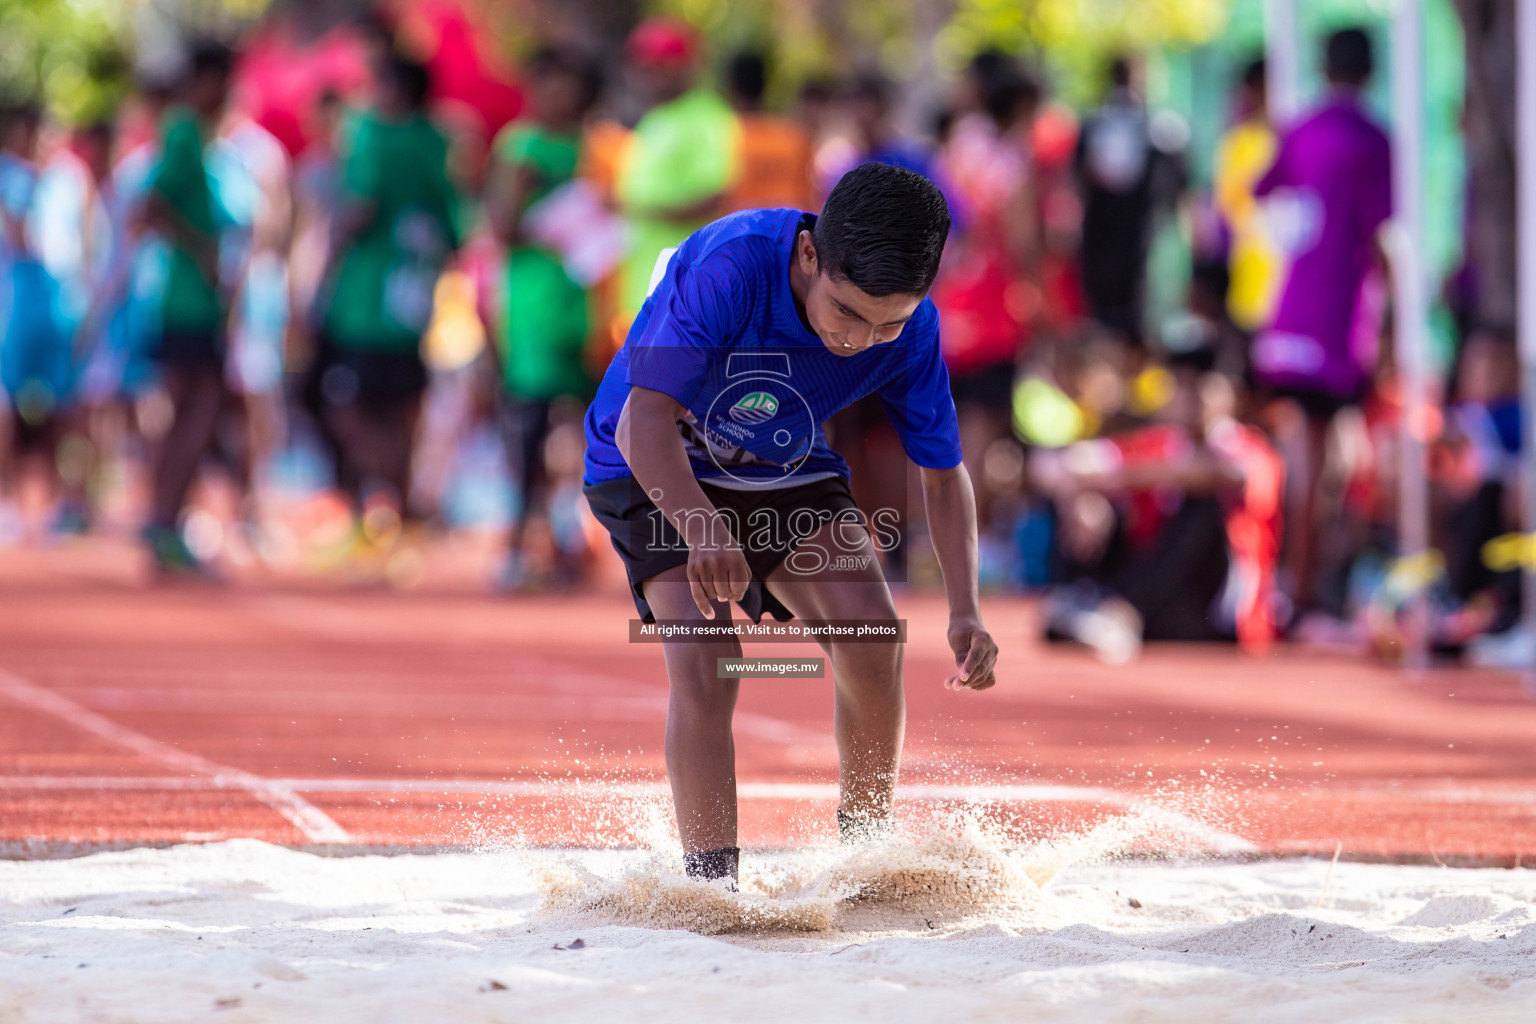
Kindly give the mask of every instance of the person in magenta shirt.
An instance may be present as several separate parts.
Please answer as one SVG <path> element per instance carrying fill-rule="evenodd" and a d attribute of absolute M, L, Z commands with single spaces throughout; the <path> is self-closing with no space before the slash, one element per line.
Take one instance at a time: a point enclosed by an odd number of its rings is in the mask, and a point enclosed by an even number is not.
<path fill-rule="evenodd" d="M 1370 273 L 1380 261 L 1377 235 L 1392 211 L 1390 142 L 1364 109 L 1361 94 L 1374 69 L 1370 38 L 1360 29 L 1345 29 L 1328 38 L 1324 63 L 1331 93 L 1320 107 L 1284 133 L 1274 164 L 1255 187 L 1255 196 L 1266 197 L 1266 222 L 1288 259 L 1289 271 L 1272 323 L 1255 338 L 1251 354 L 1255 378 L 1270 394 L 1295 400 L 1307 415 L 1306 465 L 1290 467 L 1305 478 L 1304 494 L 1290 513 L 1291 539 L 1287 562 L 1297 608 L 1304 611 L 1314 600 L 1316 501 L 1328 426 L 1337 410 L 1358 402 L 1368 385 L 1378 321 L 1367 298 Z"/>

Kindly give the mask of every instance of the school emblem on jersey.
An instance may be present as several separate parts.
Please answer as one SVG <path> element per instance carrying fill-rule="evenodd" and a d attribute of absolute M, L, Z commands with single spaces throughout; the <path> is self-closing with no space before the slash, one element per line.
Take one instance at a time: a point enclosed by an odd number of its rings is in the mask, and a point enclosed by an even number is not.
<path fill-rule="evenodd" d="M 743 424 L 754 425 L 763 423 L 770 419 L 779 411 L 779 401 L 769 392 L 758 391 L 747 394 L 735 403 L 729 410 L 730 419 Z"/>

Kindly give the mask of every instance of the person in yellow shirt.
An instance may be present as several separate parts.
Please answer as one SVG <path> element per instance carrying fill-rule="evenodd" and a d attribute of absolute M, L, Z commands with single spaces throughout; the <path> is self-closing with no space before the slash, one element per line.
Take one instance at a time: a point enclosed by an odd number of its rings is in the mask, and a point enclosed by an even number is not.
<path fill-rule="evenodd" d="M 1228 225 L 1232 236 L 1229 259 L 1228 311 L 1235 325 L 1251 333 L 1267 325 L 1284 278 L 1283 255 L 1266 233 L 1262 209 L 1252 193 L 1256 182 L 1272 164 L 1278 139 L 1267 115 L 1264 60 L 1252 62 L 1245 70 L 1238 93 L 1238 120 L 1220 139 L 1217 150 L 1214 189 L 1217 208 Z"/>
<path fill-rule="evenodd" d="M 716 93 L 695 83 L 702 46 L 688 24 L 658 15 L 640 23 L 628 41 L 625 51 L 641 90 L 653 105 L 634 127 L 616 182 L 616 198 L 630 225 L 630 243 L 621 271 L 620 314 L 632 319 L 645 301 L 658 256 L 718 216 L 722 199 L 734 181 L 739 129 L 734 113 Z"/>

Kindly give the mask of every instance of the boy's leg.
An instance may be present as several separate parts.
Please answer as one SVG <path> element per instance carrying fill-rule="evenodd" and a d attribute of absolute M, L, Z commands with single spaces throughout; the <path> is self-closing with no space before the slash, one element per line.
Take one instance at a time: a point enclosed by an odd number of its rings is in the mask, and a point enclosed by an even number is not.
<path fill-rule="evenodd" d="M 79 406 L 61 415 L 59 435 L 56 439 L 54 458 L 60 481 L 60 506 L 54 529 L 62 532 L 85 533 L 90 522 L 89 489 L 97 467 L 102 461 L 100 453 L 93 448 L 90 427 L 90 407 Z"/>
<path fill-rule="evenodd" d="M 834 639 L 822 645 L 829 653 L 834 675 L 834 725 L 840 760 L 840 811 L 843 818 L 854 823 L 855 831 L 883 831 L 892 817 L 892 797 L 898 771 L 904 730 L 904 703 L 901 644 L 854 642 Z M 868 533 L 856 523 L 827 523 L 798 546 L 801 553 L 823 552 L 833 564 L 808 572 L 805 558 L 785 561 L 768 576 L 767 585 L 772 594 L 800 619 L 837 619 L 861 622 L 895 622 L 897 614 Z"/>
<path fill-rule="evenodd" d="M 329 404 L 325 407 L 324 418 L 329 435 L 335 440 L 339 482 L 350 492 L 348 496 L 353 500 L 354 514 L 360 515 L 369 487 L 377 483 L 379 462 L 367 422 L 357 399 L 341 403 Z"/>
<path fill-rule="evenodd" d="M 174 412 L 171 426 L 163 440 L 155 473 L 153 517 L 152 526 L 166 530 L 174 529 L 200 462 L 212 443 L 217 418 L 224 396 L 221 372 L 216 365 L 167 365 L 164 370 L 164 381 Z"/>
<path fill-rule="evenodd" d="M 410 396 L 388 404 L 382 412 L 380 428 L 388 443 L 385 476 L 388 485 L 398 497 L 401 520 L 411 519 L 414 457 L 422 402 L 420 396 Z"/>
<path fill-rule="evenodd" d="M 299 393 L 300 406 L 308 413 L 331 467 L 337 490 L 356 508 L 361 504 L 361 489 L 355 477 L 355 469 L 347 455 L 345 441 L 336 431 L 331 401 L 327 398 L 325 384 L 328 373 L 337 366 L 337 349 L 322 333 L 313 337 L 314 350 Z"/>
<path fill-rule="evenodd" d="M 509 551 L 515 555 L 523 550 L 528 520 L 544 498 L 545 480 L 543 449 L 551 429 L 551 402 L 520 398 L 509 394 L 504 397 L 499 416 L 508 468 L 518 495 L 518 507 L 511 523 L 508 542 Z"/>
<path fill-rule="evenodd" d="M 731 723 L 739 689 L 739 680 L 716 678 L 716 658 L 741 656 L 740 642 L 733 640 L 704 643 L 666 643 L 664 649 L 669 679 L 669 707 L 665 745 L 665 756 L 683 848 L 689 854 L 730 849 L 737 846 L 736 778 Z M 691 595 L 685 566 L 676 566 L 643 582 L 643 595 L 658 619 L 704 621 Z M 728 604 L 715 603 L 715 623 L 729 623 L 732 614 Z"/>
<path fill-rule="evenodd" d="M 331 407 L 331 423 L 336 435 L 342 442 L 343 456 L 351 466 L 363 496 L 373 487 L 385 487 L 403 518 L 408 497 L 410 456 L 415 427 L 414 407 L 403 401 L 385 403 L 354 401 Z"/>
<path fill-rule="evenodd" d="M 1304 429 L 1298 476 L 1303 482 L 1292 503 L 1286 522 L 1290 534 L 1285 563 L 1288 568 L 1294 590 L 1291 598 L 1298 614 L 1317 608 L 1317 561 L 1319 546 L 1321 487 L 1327 452 L 1327 443 L 1331 417 L 1314 411 L 1304 410 Z"/>
<path fill-rule="evenodd" d="M 0 501 L 7 501 L 12 495 L 15 483 L 15 467 L 16 459 L 15 448 L 18 429 L 17 417 L 4 400 L 0 398 Z"/>

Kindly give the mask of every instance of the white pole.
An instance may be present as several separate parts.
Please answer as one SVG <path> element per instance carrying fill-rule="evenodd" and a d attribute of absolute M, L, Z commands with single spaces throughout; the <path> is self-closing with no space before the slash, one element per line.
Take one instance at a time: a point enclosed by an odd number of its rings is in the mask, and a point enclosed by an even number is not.
<path fill-rule="evenodd" d="M 1428 491 L 1424 445 L 1420 433 L 1428 391 L 1426 354 L 1427 294 L 1423 261 L 1424 244 L 1422 192 L 1423 119 L 1423 0 L 1399 0 L 1392 28 L 1393 157 L 1392 168 L 1396 226 L 1392 276 L 1395 288 L 1396 362 L 1401 381 L 1404 419 L 1400 436 L 1401 456 L 1399 514 L 1399 556 L 1405 560 L 1420 556 L 1428 549 Z M 1405 665 L 1422 668 L 1427 662 L 1427 604 L 1422 595 L 1414 599 L 1407 610 L 1404 634 L 1407 643 Z"/>
<path fill-rule="evenodd" d="M 1290 122 L 1300 111 L 1300 32 L 1297 6 L 1299 0 L 1265 0 L 1266 52 L 1266 86 L 1268 107 L 1271 124 L 1282 126 Z"/>
<path fill-rule="evenodd" d="M 1518 245 L 1517 254 L 1518 310 L 1518 331 L 1521 372 L 1523 523 L 1526 556 L 1536 554 L 1536 482 L 1536 0 L 1519 0 L 1516 13 L 1517 104 L 1516 109 L 1517 146 L 1516 151 Z M 1523 614 L 1525 628 L 1536 636 L 1536 566 L 1528 560 L 1524 569 Z M 1536 665 L 1528 666 L 1527 689 L 1536 684 Z"/>

